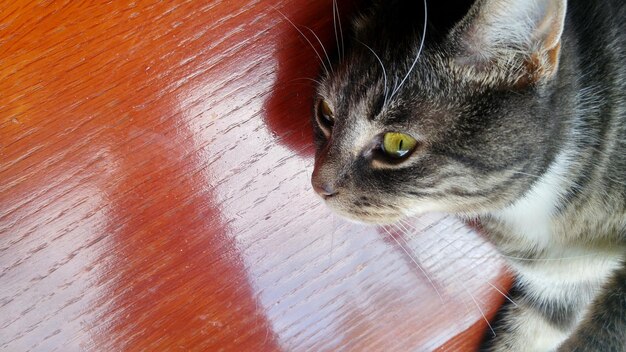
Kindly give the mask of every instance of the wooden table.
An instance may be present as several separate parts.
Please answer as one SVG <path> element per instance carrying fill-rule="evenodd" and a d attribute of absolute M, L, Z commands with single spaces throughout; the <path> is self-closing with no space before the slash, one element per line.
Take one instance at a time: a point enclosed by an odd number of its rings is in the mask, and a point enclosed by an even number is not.
<path fill-rule="evenodd" d="M 174 351 L 178 350 L 223 351 L 452 351 L 473 350 L 487 327 L 483 317 L 492 318 L 510 281 L 494 251 L 466 224 L 438 213 L 408 220 L 406 225 L 384 228 L 348 223 L 329 212 L 311 190 L 312 151 L 309 119 L 313 82 L 319 66 L 314 52 L 285 16 L 318 44 L 306 27 L 315 32 L 329 49 L 334 43 L 331 1 L 266 0 L 230 1 L 14 1 L 0 2 L 0 351 Z M 338 3 L 341 14 L 346 16 L 354 5 L 347 1 Z"/>

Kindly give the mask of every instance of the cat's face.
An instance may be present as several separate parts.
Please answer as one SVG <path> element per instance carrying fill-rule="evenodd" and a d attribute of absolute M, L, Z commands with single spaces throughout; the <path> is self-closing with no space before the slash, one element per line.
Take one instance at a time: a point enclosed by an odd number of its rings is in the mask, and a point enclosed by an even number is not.
<path fill-rule="evenodd" d="M 386 24 L 365 18 L 356 28 L 356 39 L 342 60 L 322 76 L 315 101 L 313 121 L 317 148 L 312 184 L 328 205 L 344 216 L 365 222 L 384 223 L 395 221 L 405 216 L 426 211 L 441 211 L 457 213 L 474 213 L 503 207 L 526 191 L 539 174 L 543 173 L 554 156 L 559 126 L 547 119 L 548 113 L 543 110 L 548 79 L 521 72 L 518 67 L 506 67 L 494 59 L 492 68 L 468 56 L 461 48 L 465 37 L 458 29 L 436 45 L 425 45 L 417 62 L 414 56 L 421 43 L 419 30 L 410 41 L 403 37 L 403 42 L 383 41 L 378 37 L 384 30 L 376 28 Z"/>

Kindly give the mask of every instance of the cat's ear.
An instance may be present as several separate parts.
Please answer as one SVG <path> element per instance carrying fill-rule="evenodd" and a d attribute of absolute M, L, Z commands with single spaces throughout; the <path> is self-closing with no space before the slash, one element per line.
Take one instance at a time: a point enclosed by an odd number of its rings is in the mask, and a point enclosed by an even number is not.
<path fill-rule="evenodd" d="M 452 30 L 450 37 L 454 44 L 454 64 L 469 68 L 478 75 L 496 74 L 502 77 L 508 77 L 519 83 L 533 82 L 552 77 L 557 71 L 566 10 L 566 0 L 477 0 L 464 19 Z"/>

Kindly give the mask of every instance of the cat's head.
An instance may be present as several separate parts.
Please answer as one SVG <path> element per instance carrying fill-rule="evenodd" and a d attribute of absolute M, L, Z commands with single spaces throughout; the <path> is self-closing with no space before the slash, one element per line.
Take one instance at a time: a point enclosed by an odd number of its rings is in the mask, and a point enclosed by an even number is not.
<path fill-rule="evenodd" d="M 566 3 L 559 0 L 478 0 L 473 4 L 466 4 L 465 11 L 451 24 L 452 10 L 431 5 L 423 44 L 424 5 L 418 1 L 393 1 L 374 4 L 370 11 L 355 20 L 353 38 L 335 65 L 322 75 L 314 107 L 314 122 L 317 148 L 312 184 L 329 206 L 344 216 L 367 222 L 384 223 L 425 211 L 442 211 L 460 213 L 482 212 L 505 206 L 524 193 L 555 157 L 560 139 L 561 124 L 548 109 L 553 105 L 551 92 L 556 89 Z"/>

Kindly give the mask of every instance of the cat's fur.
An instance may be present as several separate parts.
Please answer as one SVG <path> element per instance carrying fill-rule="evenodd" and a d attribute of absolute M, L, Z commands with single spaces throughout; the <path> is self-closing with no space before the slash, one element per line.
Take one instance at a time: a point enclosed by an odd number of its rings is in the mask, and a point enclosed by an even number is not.
<path fill-rule="evenodd" d="M 424 3 L 413 0 L 373 1 L 354 22 L 353 36 L 345 50 L 341 49 L 331 71 L 322 73 L 317 100 L 324 99 L 332 110 L 335 124 L 325 132 L 314 118 L 317 150 L 312 183 L 331 208 L 350 218 L 372 223 L 387 223 L 425 211 L 442 211 L 479 219 L 487 236 L 507 258 L 517 278 L 511 294 L 517 305 L 504 305 L 494 323 L 497 336 L 484 344 L 488 351 L 626 351 L 626 60 L 625 31 L 626 6 L 624 0 L 503 0 L 429 1 L 426 37 L 418 59 L 414 61 L 422 44 Z M 414 153 L 398 164 L 379 159 L 380 137 L 383 132 L 401 132 L 413 136 L 419 143 Z M 319 115 L 319 102 L 313 114 Z"/>

